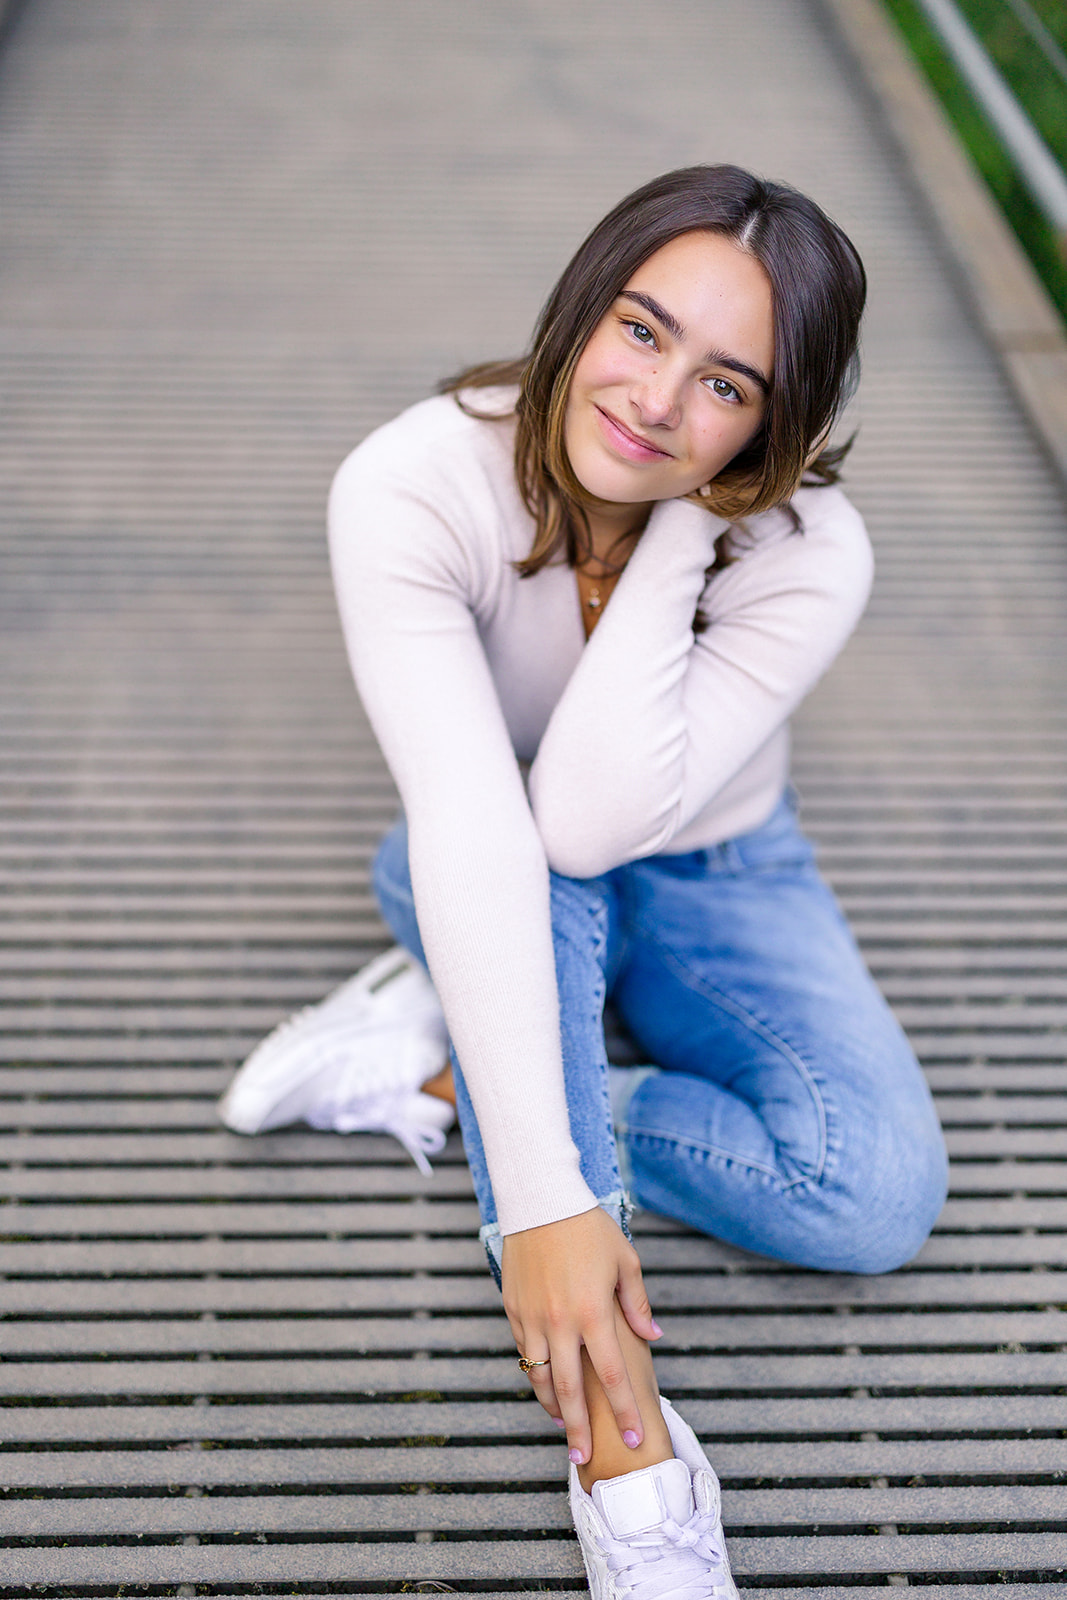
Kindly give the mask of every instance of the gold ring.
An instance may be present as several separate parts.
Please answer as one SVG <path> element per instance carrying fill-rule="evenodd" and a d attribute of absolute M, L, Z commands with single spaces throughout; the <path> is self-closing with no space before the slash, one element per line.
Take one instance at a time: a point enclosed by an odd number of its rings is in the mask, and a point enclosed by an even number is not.
<path fill-rule="evenodd" d="M 522 1356 L 518 1360 L 518 1364 L 523 1372 L 527 1375 L 535 1368 L 550 1365 L 550 1359 L 540 1360 L 531 1360 Z"/>

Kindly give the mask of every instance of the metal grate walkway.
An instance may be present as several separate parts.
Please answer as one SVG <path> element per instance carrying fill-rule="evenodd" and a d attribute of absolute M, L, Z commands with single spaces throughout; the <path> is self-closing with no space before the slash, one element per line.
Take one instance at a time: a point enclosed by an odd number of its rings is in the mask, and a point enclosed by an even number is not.
<path fill-rule="evenodd" d="M 876 971 L 929 1067 L 955 1155 L 953 1195 L 935 1236 L 911 1269 L 870 1281 L 781 1270 L 646 1216 L 640 1239 L 654 1305 L 669 1333 L 660 1376 L 705 1438 L 724 1480 L 736 1571 L 747 1589 L 845 1599 L 861 1588 L 922 1584 L 961 1600 L 994 1581 L 1014 1600 L 1047 1594 L 1067 1569 L 1067 789 L 1067 546 L 1063 500 L 963 307 L 871 107 L 852 87 L 815 0 L 493 0 L 181 0 L 28 0 L 0 59 L 3 676 L 0 1130 L 5 1225 L 0 1243 L 0 1587 L 10 1596 L 580 1592 L 557 1435 L 527 1395 L 474 1237 L 475 1214 L 458 1145 L 425 1183 L 392 1141 L 290 1133 L 248 1142 L 220 1131 L 212 1108 L 235 1063 L 268 1027 L 383 947 L 366 865 L 394 798 L 347 679 L 326 573 L 321 516 L 329 474 L 353 441 L 462 362 L 519 348 L 542 295 L 588 224 L 637 181 L 691 159 L 734 159 L 812 190 L 859 239 L 875 284 L 852 486 L 880 548 L 880 582 L 864 628 L 800 718 L 797 769 L 807 819 Z"/>

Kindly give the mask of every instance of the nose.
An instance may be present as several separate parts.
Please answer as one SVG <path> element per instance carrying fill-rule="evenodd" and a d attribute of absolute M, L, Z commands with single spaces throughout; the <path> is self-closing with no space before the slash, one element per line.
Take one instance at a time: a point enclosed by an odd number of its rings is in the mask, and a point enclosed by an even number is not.
<path fill-rule="evenodd" d="M 678 377 L 671 372 L 668 366 L 664 365 L 644 374 L 634 385 L 630 395 L 643 426 L 675 427 L 679 423 L 681 412 L 681 383 Z"/>

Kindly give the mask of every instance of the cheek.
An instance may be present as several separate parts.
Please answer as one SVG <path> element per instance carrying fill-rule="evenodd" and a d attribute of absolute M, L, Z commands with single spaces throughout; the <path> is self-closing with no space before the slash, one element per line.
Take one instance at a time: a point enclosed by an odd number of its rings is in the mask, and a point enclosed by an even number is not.
<path fill-rule="evenodd" d="M 736 408 L 722 413 L 704 423 L 700 430 L 698 452 L 700 459 L 712 464 L 724 465 L 746 445 L 759 429 L 759 420 L 753 421 L 749 409 Z"/>
<path fill-rule="evenodd" d="M 735 442 L 740 434 L 739 419 L 735 419 L 730 412 L 704 421 L 699 430 L 695 445 L 694 455 L 702 462 L 712 467 L 727 460 L 740 446 Z"/>
<path fill-rule="evenodd" d="M 626 381 L 629 371 L 626 351 L 614 337 L 597 332 L 592 336 L 576 367 L 573 383 L 573 390 L 588 392 L 595 389 Z"/>

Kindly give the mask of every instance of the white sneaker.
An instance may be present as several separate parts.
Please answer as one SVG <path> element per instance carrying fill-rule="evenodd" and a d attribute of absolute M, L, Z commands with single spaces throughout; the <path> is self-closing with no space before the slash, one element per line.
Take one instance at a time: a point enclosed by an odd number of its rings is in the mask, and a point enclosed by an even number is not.
<path fill-rule="evenodd" d="M 448 1035 L 436 992 L 422 967 L 406 950 L 397 947 L 378 958 L 319 1003 L 305 1008 L 277 1027 L 248 1057 L 218 1105 L 220 1119 L 237 1133 L 258 1134 L 301 1120 L 318 1129 L 341 1132 L 376 1131 L 391 1133 L 403 1143 L 422 1172 L 431 1173 L 426 1154 L 440 1152 L 456 1112 L 448 1102 L 420 1092 L 422 1084 L 441 1069 L 447 1059 Z"/>
<path fill-rule="evenodd" d="M 570 1502 L 593 1600 L 738 1600 L 729 1566 L 721 1521 L 719 1482 L 692 1430 L 663 1398 L 660 1403 L 676 1454 L 675 1459 L 593 1484 L 591 1494 L 585 1494 L 573 1465 L 570 1474 Z"/>

